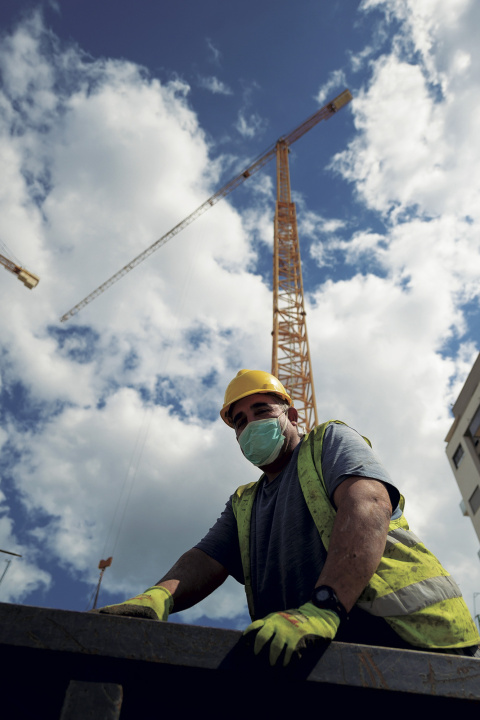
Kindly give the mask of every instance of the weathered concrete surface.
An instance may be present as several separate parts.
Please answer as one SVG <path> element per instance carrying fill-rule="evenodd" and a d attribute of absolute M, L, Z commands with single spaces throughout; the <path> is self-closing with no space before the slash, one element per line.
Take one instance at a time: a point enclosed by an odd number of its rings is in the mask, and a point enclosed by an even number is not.
<path fill-rule="evenodd" d="M 59 719 L 70 682 L 122 685 L 121 720 L 139 717 L 139 713 L 148 712 L 154 717 L 173 712 L 208 712 L 211 717 L 264 717 L 265 713 L 299 713 L 325 703 L 350 707 L 354 702 L 369 712 L 385 711 L 388 704 L 397 711 L 458 711 L 465 718 L 478 718 L 480 710 L 480 660 L 457 656 L 337 643 L 312 647 L 301 661 L 286 669 L 271 669 L 263 656 L 255 658 L 250 648 L 244 646 L 240 632 L 178 624 L 6 604 L 0 604 L 0 662 L 2 685 L 15 700 L 15 718 L 38 716 Z"/>

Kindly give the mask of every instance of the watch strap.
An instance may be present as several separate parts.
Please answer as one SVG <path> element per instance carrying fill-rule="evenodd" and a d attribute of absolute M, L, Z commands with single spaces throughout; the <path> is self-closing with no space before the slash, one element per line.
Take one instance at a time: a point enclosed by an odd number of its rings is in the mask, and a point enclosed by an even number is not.
<path fill-rule="evenodd" d="M 341 622 L 348 620 L 348 613 L 331 586 L 322 585 L 315 588 L 312 595 L 311 601 L 317 608 L 322 609 L 330 610 L 336 613 L 339 617 Z M 326 595 L 326 597 L 320 599 L 318 595 Z"/>

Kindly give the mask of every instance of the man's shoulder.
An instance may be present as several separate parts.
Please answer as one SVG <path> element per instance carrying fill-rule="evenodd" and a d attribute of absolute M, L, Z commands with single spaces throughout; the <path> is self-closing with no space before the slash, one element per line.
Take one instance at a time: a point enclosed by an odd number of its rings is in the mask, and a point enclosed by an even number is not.
<path fill-rule="evenodd" d="M 235 499 L 240 499 L 246 492 L 247 494 L 261 481 L 257 480 L 259 481 L 254 481 L 238 487 L 232 496 L 231 500 L 235 503 Z"/>
<path fill-rule="evenodd" d="M 318 445 L 333 441 L 355 436 L 362 437 L 356 431 L 343 421 L 335 419 L 331 419 L 318 424 L 308 433 L 302 438 L 302 445 L 304 446 L 310 444 Z"/>
<path fill-rule="evenodd" d="M 310 433 L 306 434 L 309 438 L 312 434 L 315 436 L 322 435 L 327 433 L 349 431 L 353 429 L 345 421 L 337 419 L 328 419 L 317 424 Z"/>
<path fill-rule="evenodd" d="M 371 441 L 350 425 L 344 421 L 338 420 L 330 420 L 320 424 L 316 428 L 317 431 L 323 429 L 323 438 L 324 442 L 335 443 L 343 442 L 357 444 L 362 447 L 366 445 L 371 447 Z"/>

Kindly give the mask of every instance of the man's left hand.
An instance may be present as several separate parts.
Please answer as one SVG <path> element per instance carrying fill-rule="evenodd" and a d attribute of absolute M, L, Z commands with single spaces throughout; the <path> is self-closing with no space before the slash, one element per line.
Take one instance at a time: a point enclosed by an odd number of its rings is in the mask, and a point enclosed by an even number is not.
<path fill-rule="evenodd" d="M 340 624 L 340 619 L 336 613 L 332 611 L 318 608 L 309 602 L 297 609 L 272 613 L 261 620 L 253 622 L 244 632 L 244 636 L 253 631 L 257 631 L 254 647 L 254 653 L 258 654 L 265 645 L 271 640 L 269 656 L 271 666 L 275 664 L 284 649 L 283 667 L 288 664 L 293 654 L 300 656 L 300 650 L 306 646 L 306 641 L 316 639 L 333 640 Z"/>

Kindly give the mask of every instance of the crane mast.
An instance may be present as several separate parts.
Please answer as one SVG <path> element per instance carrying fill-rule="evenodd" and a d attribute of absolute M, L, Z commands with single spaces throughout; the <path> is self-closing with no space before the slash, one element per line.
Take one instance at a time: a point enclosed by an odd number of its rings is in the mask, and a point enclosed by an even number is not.
<path fill-rule="evenodd" d="M 290 177 L 288 160 L 289 146 L 284 139 L 276 144 L 277 170 L 277 199 L 274 226 L 273 287 L 272 374 L 277 377 L 287 389 L 299 413 L 299 427 L 307 433 L 318 424 L 317 412 L 304 305 L 304 300 L 300 250 L 295 205 L 291 199 Z"/>

